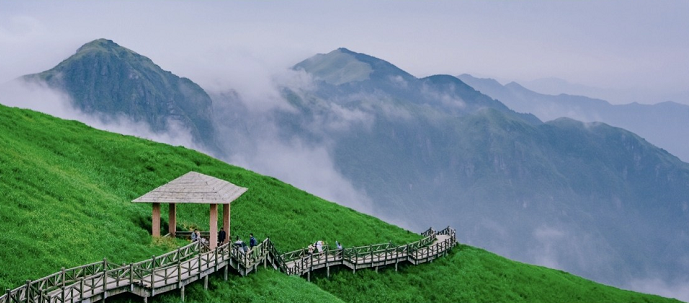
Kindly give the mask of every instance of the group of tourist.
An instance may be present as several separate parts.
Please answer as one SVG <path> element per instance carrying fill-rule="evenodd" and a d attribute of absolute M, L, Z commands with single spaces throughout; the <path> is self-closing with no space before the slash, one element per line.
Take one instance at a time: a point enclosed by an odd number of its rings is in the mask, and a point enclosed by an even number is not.
<path fill-rule="evenodd" d="M 236 236 L 236 239 L 233 245 L 240 248 L 241 250 L 239 251 L 246 253 L 254 249 L 252 248 L 258 245 L 257 241 L 254 236 L 253 233 L 250 233 L 250 237 L 249 246 L 248 248 L 246 244 L 244 241 L 243 242 L 239 236 Z"/>
<path fill-rule="evenodd" d="M 235 241 L 233 244 L 236 247 L 240 248 L 240 252 L 246 253 L 252 250 L 256 246 L 258 245 L 257 241 L 252 233 L 251 233 L 248 247 L 245 242 L 241 240 L 240 236 L 236 236 Z M 315 252 L 319 254 L 323 253 L 324 249 L 326 245 L 324 241 L 320 240 L 308 245 L 308 254 L 311 255 Z M 201 236 L 199 229 L 195 229 L 191 234 L 191 242 L 202 241 L 202 243 L 207 243 L 207 240 Z M 227 237 L 226 231 L 222 227 L 218 233 L 218 244 L 219 246 L 224 244 Z M 338 250 L 343 250 L 343 246 L 337 241 L 335 241 Z"/>
<path fill-rule="evenodd" d="M 311 255 L 316 251 L 320 254 L 323 252 L 324 248 L 327 245 L 321 240 L 319 240 L 314 243 L 309 245 L 307 249 L 307 250 L 310 256 Z M 337 249 L 339 250 L 343 250 L 342 244 L 337 241 L 335 241 Z"/>
<path fill-rule="evenodd" d="M 201 235 L 199 230 L 198 229 L 194 229 L 191 234 L 191 242 L 195 242 L 200 241 L 200 242 L 205 244 L 207 243 L 207 239 L 203 238 Z"/>
<path fill-rule="evenodd" d="M 250 235 L 249 246 L 238 236 L 236 236 L 235 240 L 232 244 L 237 247 L 240 248 L 240 252 L 246 253 L 252 250 L 258 243 L 252 232 Z M 202 243 L 207 244 L 208 240 L 202 237 L 200 232 L 198 229 L 194 229 L 190 236 L 191 242 L 201 241 Z M 226 243 L 227 234 L 223 227 L 221 227 L 218 233 L 218 246 L 222 245 Z"/>
<path fill-rule="evenodd" d="M 194 229 L 190 236 L 191 242 L 202 241 L 202 243 L 207 243 L 208 240 L 202 237 L 199 230 L 198 229 Z M 222 245 L 226 242 L 227 234 L 223 227 L 221 227 L 219 232 L 218 233 L 218 241 L 217 239 L 218 246 Z"/>

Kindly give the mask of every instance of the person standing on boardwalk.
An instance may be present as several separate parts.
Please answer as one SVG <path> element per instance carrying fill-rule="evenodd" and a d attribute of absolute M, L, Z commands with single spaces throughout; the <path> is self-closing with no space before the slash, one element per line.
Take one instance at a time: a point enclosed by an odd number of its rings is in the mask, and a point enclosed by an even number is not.
<path fill-rule="evenodd" d="M 239 237 L 240 236 L 236 236 L 236 240 L 234 243 L 234 245 L 238 247 L 239 252 L 244 253 L 245 253 L 249 250 L 248 249 L 246 245 L 245 242 L 242 241 Z"/>
<path fill-rule="evenodd" d="M 224 227 L 221 227 L 221 228 L 218 234 L 218 245 L 222 245 L 224 242 L 226 238 L 226 232 L 224 231 Z"/>
<path fill-rule="evenodd" d="M 254 237 L 253 233 L 250 233 L 250 249 L 253 249 L 253 247 L 257 246 L 257 241 Z"/>
<path fill-rule="evenodd" d="M 194 242 L 199 240 L 199 236 L 198 229 L 194 229 L 194 231 L 192 231 L 191 236 L 191 242 Z"/>
<path fill-rule="evenodd" d="M 322 253 L 323 249 L 323 241 L 319 240 L 316 243 L 316 248 L 319 254 Z"/>

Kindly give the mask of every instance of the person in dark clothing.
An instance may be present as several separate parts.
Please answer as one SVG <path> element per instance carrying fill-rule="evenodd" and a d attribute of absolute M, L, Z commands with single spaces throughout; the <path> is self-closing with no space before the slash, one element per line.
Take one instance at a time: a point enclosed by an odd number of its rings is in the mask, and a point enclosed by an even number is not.
<path fill-rule="evenodd" d="M 222 226 L 218 234 L 218 245 L 222 245 L 224 242 L 226 238 L 226 232 L 225 232 L 223 227 Z"/>
<path fill-rule="evenodd" d="M 253 247 L 257 246 L 257 241 L 254 237 L 253 233 L 250 233 L 250 242 L 249 244 L 251 249 L 253 249 Z"/>

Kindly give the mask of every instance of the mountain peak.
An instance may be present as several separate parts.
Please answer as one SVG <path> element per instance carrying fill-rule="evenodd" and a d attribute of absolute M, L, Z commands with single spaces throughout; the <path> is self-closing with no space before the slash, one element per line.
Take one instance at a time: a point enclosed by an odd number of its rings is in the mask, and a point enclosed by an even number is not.
<path fill-rule="evenodd" d="M 187 79 L 179 77 L 161 68 L 148 58 L 107 39 L 97 39 L 82 45 L 74 54 L 51 69 L 38 74 L 24 76 L 24 79 L 44 82 L 49 86 L 63 91 L 69 95 L 74 107 L 88 114 L 96 113 L 114 117 L 125 115 L 137 122 L 143 121 L 150 125 L 152 131 L 159 132 L 167 130 L 169 121 L 177 121 L 190 131 L 195 140 L 210 148 L 214 148 L 212 140 L 213 127 L 210 121 L 211 99 L 201 87 Z"/>
<path fill-rule="evenodd" d="M 338 85 L 350 82 L 355 82 L 368 80 L 370 75 L 373 71 L 372 66 L 357 59 L 355 53 L 345 48 L 339 48 L 326 54 L 318 54 L 301 62 L 294 67 L 300 68 L 322 80 L 330 84 Z"/>
<path fill-rule="evenodd" d="M 92 49 L 110 49 L 120 47 L 119 45 L 111 40 L 103 38 L 100 38 L 87 43 L 81 46 L 77 51 L 77 53 L 84 51 L 86 51 Z"/>
<path fill-rule="evenodd" d="M 135 59 L 145 64 L 154 64 L 151 60 L 144 56 L 142 56 L 135 52 L 118 44 L 111 40 L 100 38 L 87 43 L 78 48 L 75 54 L 72 58 L 74 59 L 96 54 L 100 54 L 122 59 L 129 60 Z"/>
<path fill-rule="evenodd" d="M 318 54 L 295 65 L 295 69 L 302 69 L 329 84 L 338 85 L 355 82 L 361 82 L 375 78 L 379 79 L 384 78 L 401 76 L 405 80 L 414 78 L 413 76 L 386 61 L 361 53 L 355 52 L 343 47 L 341 47 L 326 54 Z"/>

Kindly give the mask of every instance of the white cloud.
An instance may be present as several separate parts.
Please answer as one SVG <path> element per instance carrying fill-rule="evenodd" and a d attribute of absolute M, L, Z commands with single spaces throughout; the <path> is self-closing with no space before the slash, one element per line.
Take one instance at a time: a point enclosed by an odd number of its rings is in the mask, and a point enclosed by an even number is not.
<path fill-rule="evenodd" d="M 309 146 L 296 139 L 289 142 L 283 142 L 265 133 L 257 138 L 256 149 L 251 152 L 237 152 L 229 161 L 267 175 L 274 176 L 297 187 L 308 191 L 327 200 L 333 201 L 364 213 L 372 214 L 373 210 L 370 199 L 362 190 L 354 188 L 350 181 L 343 177 L 336 169 L 329 151 L 323 147 Z"/>
<path fill-rule="evenodd" d="M 147 123 L 134 121 L 124 116 L 110 117 L 86 114 L 74 108 L 69 97 L 60 91 L 50 88 L 43 84 L 17 80 L 5 84 L 0 87 L 0 103 L 9 106 L 30 109 L 68 120 L 76 120 L 98 129 L 147 139 L 172 145 L 179 145 L 198 150 L 204 151 L 203 147 L 193 143 L 191 132 L 177 121 L 168 120 L 168 128 L 166 132 L 154 132 Z"/>

